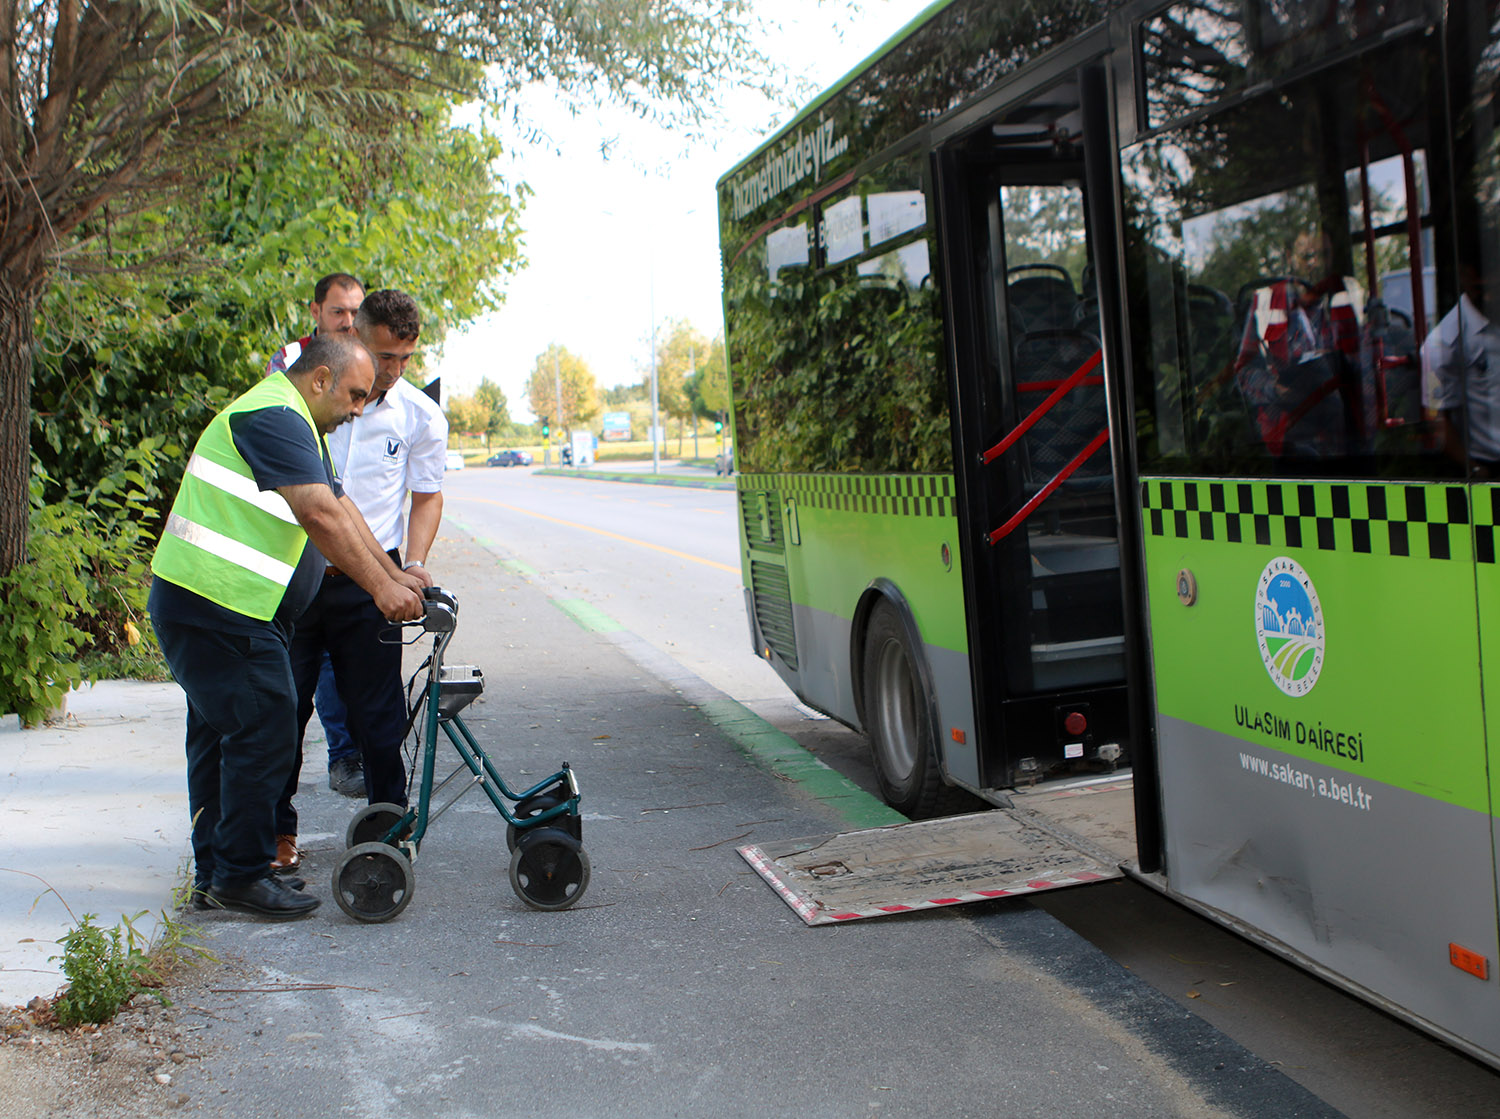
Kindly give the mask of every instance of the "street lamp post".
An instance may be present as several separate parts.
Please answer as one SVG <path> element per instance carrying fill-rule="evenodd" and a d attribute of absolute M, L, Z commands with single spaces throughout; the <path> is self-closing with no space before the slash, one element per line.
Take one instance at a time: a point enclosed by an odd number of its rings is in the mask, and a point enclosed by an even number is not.
<path fill-rule="evenodd" d="M 556 414 L 559 427 L 564 427 L 563 422 L 560 370 L 560 354 L 558 350 L 554 350 L 554 371 L 556 402 Z"/>
<path fill-rule="evenodd" d="M 650 291 L 648 308 L 650 319 L 651 421 L 652 469 L 653 476 L 659 472 L 658 383 L 657 352 L 656 347 L 656 322 L 654 310 L 654 256 L 649 271 Z"/>
<path fill-rule="evenodd" d="M 649 297 L 648 310 L 650 322 L 649 341 L 650 349 L 651 411 L 652 474 L 658 474 L 660 467 L 658 363 L 656 345 L 657 335 L 654 302 L 654 244 L 648 238 L 648 283 Z M 696 212 L 696 206 L 683 212 L 681 216 L 685 217 Z M 618 215 L 603 209 L 601 213 L 612 219 Z"/>

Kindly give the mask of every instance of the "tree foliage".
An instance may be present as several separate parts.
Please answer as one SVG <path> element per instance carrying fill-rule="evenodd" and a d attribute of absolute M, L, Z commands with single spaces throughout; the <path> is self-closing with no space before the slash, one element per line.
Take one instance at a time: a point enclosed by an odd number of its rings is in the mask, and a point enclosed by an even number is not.
<path fill-rule="evenodd" d="M 659 412 L 678 420 L 686 419 L 693 411 L 691 395 L 687 388 L 687 381 L 696 374 L 699 363 L 708 357 L 709 341 L 684 319 L 674 319 L 667 322 L 658 330 L 656 344 L 657 405 Z M 643 385 L 649 401 L 651 371 L 644 373 Z"/>
<path fill-rule="evenodd" d="M 513 430 L 513 423 L 510 416 L 508 400 L 499 385 L 486 376 L 481 381 L 474 394 L 474 399 L 488 410 L 489 418 L 484 430 L 487 437 L 495 437 L 507 435 Z"/>
<path fill-rule="evenodd" d="M 600 413 L 598 386 L 594 375 L 582 358 L 555 343 L 538 356 L 527 387 L 529 405 L 534 414 L 548 419 L 555 435 L 587 428 Z"/>
<path fill-rule="evenodd" d="M 444 409 L 446 413 L 450 430 L 453 434 L 477 434 L 487 432 L 491 418 L 491 412 L 488 406 L 474 396 L 464 395 L 454 395 L 449 398 Z"/>
<path fill-rule="evenodd" d="M 499 304 L 501 280 L 520 263 L 518 204 L 489 169 L 499 147 L 492 137 L 448 126 L 446 106 L 430 101 L 403 121 L 409 143 L 397 156 L 373 149 L 358 157 L 320 137 L 268 139 L 250 148 L 198 198 L 162 204 L 112 236 L 111 253 L 123 270 L 79 284 L 53 284 L 42 299 L 33 382 L 33 451 L 50 480 L 43 498 L 77 497 L 143 439 L 155 437 L 166 445 L 161 476 L 150 481 L 150 499 L 160 505 L 175 491 L 183 448 L 221 406 L 261 376 L 267 359 L 278 346 L 305 333 L 313 280 L 332 270 L 361 276 L 368 289 L 392 285 L 413 293 L 423 310 L 422 349 L 438 345 L 448 328 Z M 185 275 L 130 267 L 150 254 L 155 233 L 141 226 L 200 229 L 195 269 Z"/>
<path fill-rule="evenodd" d="M 396 155 L 410 139 L 402 128 L 418 98 L 482 96 L 496 108 L 525 83 L 548 80 L 565 98 L 620 101 L 639 113 L 701 122 L 712 91 L 724 78 L 759 62 L 748 42 L 750 0 L 600 0 L 583 6 L 528 0 L 434 0 L 363 6 L 343 0 L 306 0 L 290 7 L 246 5 L 228 0 L 40 0 L 31 4 L 0 3 L 0 574 L 25 559 L 27 450 L 34 328 L 41 299 L 54 275 L 118 274 L 114 241 L 125 232 L 140 245 L 128 267 L 190 275 L 202 229 L 163 218 L 163 204 L 188 205 L 243 167 L 244 150 L 264 137 L 322 137 L 334 148 Z M 328 190 L 302 197 L 304 211 L 315 211 Z"/>
<path fill-rule="evenodd" d="M 488 448 L 491 439 L 509 435 L 514 429 L 505 395 L 498 385 L 485 377 L 472 396 L 450 396 L 446 408 L 451 431 L 483 435 Z"/>

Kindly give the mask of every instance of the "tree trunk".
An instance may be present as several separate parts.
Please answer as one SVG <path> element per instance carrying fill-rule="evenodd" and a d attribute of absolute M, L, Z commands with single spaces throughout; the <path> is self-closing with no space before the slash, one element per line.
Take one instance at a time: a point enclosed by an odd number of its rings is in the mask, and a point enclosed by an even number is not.
<path fill-rule="evenodd" d="M 30 507 L 29 492 L 30 470 L 30 402 L 36 297 L 17 290 L 9 284 L 0 281 L 0 575 L 6 575 L 26 561 Z"/>

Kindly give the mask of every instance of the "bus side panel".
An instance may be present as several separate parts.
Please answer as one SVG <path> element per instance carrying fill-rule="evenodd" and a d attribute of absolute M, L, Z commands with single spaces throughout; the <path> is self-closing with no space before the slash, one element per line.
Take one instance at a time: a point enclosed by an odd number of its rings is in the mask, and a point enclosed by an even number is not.
<path fill-rule="evenodd" d="M 786 540 L 786 571 L 796 636 L 795 680 L 783 667 L 778 669 L 802 700 L 851 725 L 859 726 L 855 689 L 857 646 L 851 639 L 861 597 L 880 580 L 892 585 L 905 601 L 921 636 L 938 711 L 939 731 L 948 770 L 956 779 L 973 785 L 978 771 L 952 477 L 931 475 L 867 476 L 774 475 Z M 951 734 L 956 727 L 965 741 L 960 746 Z M 817 547 L 799 545 L 803 536 Z"/>
<path fill-rule="evenodd" d="M 1450 964 L 1450 942 L 1495 962 L 1497 945 L 1488 770 L 1481 712 L 1471 539 L 1463 487 L 1149 479 L 1143 483 L 1143 530 L 1155 676 L 1168 883 L 1173 891 L 1238 918 L 1330 970 L 1446 1029 L 1500 1053 L 1496 987 Z"/>
<path fill-rule="evenodd" d="M 1485 698 L 1486 738 L 1494 755 L 1494 744 L 1500 743 L 1500 636 L 1494 629 L 1500 618 L 1500 564 L 1497 560 L 1500 539 L 1500 485 L 1473 485 L 1471 489 L 1475 550 L 1475 566 L 1481 657 L 1481 672 Z M 1493 758 L 1489 770 L 1492 867 L 1497 894 L 1500 900 L 1500 863 L 1493 862 L 1500 854 L 1500 815 L 1496 812 L 1500 803 L 1500 758 Z M 1500 961 L 1491 961 L 1491 969 L 1500 969 Z"/>

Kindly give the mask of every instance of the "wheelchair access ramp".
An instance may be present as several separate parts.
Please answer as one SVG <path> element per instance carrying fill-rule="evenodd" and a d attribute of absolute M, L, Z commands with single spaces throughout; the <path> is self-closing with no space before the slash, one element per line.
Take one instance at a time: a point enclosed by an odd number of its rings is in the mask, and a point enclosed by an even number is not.
<path fill-rule="evenodd" d="M 1121 877 L 1121 864 L 1133 855 L 1132 787 L 1128 776 L 1055 789 L 1014 793 L 1012 807 L 871 829 L 740 847 L 739 853 L 808 925 L 821 925 L 1023 895 L 1066 886 L 1092 883 Z"/>

